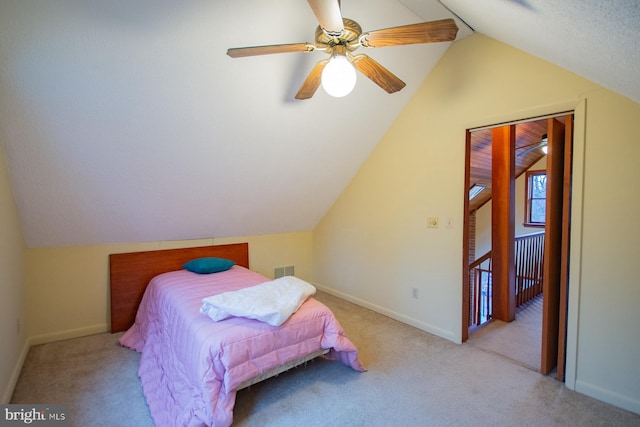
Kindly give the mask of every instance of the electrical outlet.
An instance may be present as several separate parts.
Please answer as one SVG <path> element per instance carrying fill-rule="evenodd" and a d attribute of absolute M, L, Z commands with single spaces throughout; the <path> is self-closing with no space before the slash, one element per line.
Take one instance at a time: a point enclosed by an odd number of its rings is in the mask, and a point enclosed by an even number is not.
<path fill-rule="evenodd" d="M 418 299 L 418 288 L 414 287 L 412 289 L 412 298 L 414 299 Z"/>
<path fill-rule="evenodd" d="M 427 220 L 427 227 L 430 228 L 438 228 L 439 226 L 439 221 L 438 217 L 428 217 Z"/>

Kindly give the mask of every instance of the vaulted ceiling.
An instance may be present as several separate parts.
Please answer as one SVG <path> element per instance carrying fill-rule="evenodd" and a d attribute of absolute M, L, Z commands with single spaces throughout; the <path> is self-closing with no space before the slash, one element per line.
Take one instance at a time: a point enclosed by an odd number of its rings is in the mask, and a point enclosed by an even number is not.
<path fill-rule="evenodd" d="M 474 212 L 492 198 L 492 128 L 484 128 L 471 131 L 469 141 L 470 145 L 469 182 L 470 187 L 476 185 L 484 189 L 469 201 L 469 212 Z M 516 178 L 524 173 L 546 155 L 541 149 L 543 144 L 542 139 L 547 133 L 547 119 L 538 119 L 515 124 L 515 139 L 514 174 Z M 558 121 L 564 124 L 564 117 L 558 117 Z"/>
<path fill-rule="evenodd" d="M 345 98 L 332 98 L 319 89 L 311 100 L 300 101 L 293 98 L 309 71 L 323 55 L 319 52 L 272 55 L 234 59 L 226 56 L 226 48 L 268 44 L 313 42 L 317 20 L 305 0 L 283 0 L 278 2 L 218 0 L 56 1 L 1 0 L 0 5 L 0 143 L 6 154 L 13 191 L 28 245 L 32 247 L 100 244 L 246 235 L 312 230 L 331 206 L 451 42 L 381 48 L 366 52 L 408 84 L 402 91 L 389 95 L 361 75 L 353 92 Z M 640 103 L 640 85 L 634 71 L 640 69 L 640 58 L 635 43 L 639 34 L 640 10 L 635 0 L 611 2 L 567 0 L 343 0 L 343 16 L 357 20 L 365 31 L 452 17 L 458 22 L 458 40 L 477 31 L 564 67 Z"/>

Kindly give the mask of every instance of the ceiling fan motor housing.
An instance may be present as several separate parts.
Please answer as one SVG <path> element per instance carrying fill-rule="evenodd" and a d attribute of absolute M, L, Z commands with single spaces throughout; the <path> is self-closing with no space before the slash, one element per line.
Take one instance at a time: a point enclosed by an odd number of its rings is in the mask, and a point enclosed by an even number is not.
<path fill-rule="evenodd" d="M 362 33 L 362 28 L 356 21 L 343 17 L 344 31 L 342 35 L 338 37 L 333 37 L 325 33 L 320 26 L 317 27 L 315 36 L 317 44 L 330 46 L 341 45 L 345 45 L 351 51 L 355 50 L 358 46 L 357 42 L 354 47 L 349 45 L 353 42 L 357 41 Z"/>

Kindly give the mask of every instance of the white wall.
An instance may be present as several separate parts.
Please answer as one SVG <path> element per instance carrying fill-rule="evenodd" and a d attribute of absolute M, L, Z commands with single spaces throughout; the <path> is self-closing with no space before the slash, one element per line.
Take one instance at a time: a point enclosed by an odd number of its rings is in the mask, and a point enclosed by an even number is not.
<path fill-rule="evenodd" d="M 633 184 L 640 178 L 637 160 L 640 156 L 640 106 L 581 77 L 476 33 L 452 46 L 426 80 L 314 232 L 314 281 L 328 290 L 453 341 L 460 342 L 462 330 L 462 232 L 464 187 L 465 129 L 576 109 L 571 264 L 567 373 L 567 385 L 579 391 L 640 413 L 640 370 L 637 366 L 637 356 L 640 352 L 640 293 L 635 266 L 636 242 L 640 237 L 640 223 L 633 218 L 640 209 L 640 199 Z M 426 228 L 426 217 L 453 218 L 454 228 Z M 419 290 L 419 300 L 411 298 L 411 288 Z"/>
<path fill-rule="evenodd" d="M 492 235 L 491 230 L 492 225 L 491 221 L 492 217 L 492 200 L 490 200 L 476 211 L 476 224 L 475 253 L 476 259 L 480 257 L 491 250 Z"/>
<path fill-rule="evenodd" d="M 640 414 L 640 368 L 638 363 L 640 352 L 640 282 L 638 278 L 638 242 L 640 238 L 640 222 L 637 217 L 640 210 L 640 192 L 636 183 L 640 180 L 638 161 L 640 157 L 640 105 L 606 91 L 601 91 L 588 96 L 587 104 L 588 118 L 584 132 L 587 138 L 584 154 L 583 234 L 580 264 L 572 263 L 578 270 L 577 276 L 580 280 L 579 294 L 574 292 L 571 296 L 577 308 L 569 315 L 578 318 L 578 332 L 576 340 L 578 359 L 575 369 L 576 389 L 598 398 L 617 404 Z"/>
<path fill-rule="evenodd" d="M 27 343 L 25 305 L 25 246 L 10 184 L 2 145 L 0 145 L 0 344 L 0 403 L 8 403 L 28 348 Z"/>

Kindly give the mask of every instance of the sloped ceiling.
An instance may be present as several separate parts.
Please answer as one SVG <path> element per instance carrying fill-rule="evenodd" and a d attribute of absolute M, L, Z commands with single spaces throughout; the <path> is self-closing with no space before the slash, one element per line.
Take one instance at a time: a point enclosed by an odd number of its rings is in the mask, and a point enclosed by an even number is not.
<path fill-rule="evenodd" d="M 1 0 L 0 5 L 0 142 L 5 150 L 12 185 L 28 246 L 33 247 L 83 245 L 232 236 L 312 230 L 337 198 L 396 117 L 451 43 L 393 47 L 365 51 L 408 83 L 405 89 L 390 96 L 361 75 L 354 91 L 346 98 L 332 99 L 320 89 L 311 100 L 298 101 L 293 98 L 310 69 L 324 54 L 286 54 L 233 59 L 226 56 L 226 48 L 268 44 L 312 42 L 317 21 L 304 0 L 261 1 L 257 0 L 118 0 L 82 2 L 71 0 Z M 640 61 L 635 43 L 639 34 L 638 2 L 631 0 L 611 2 L 571 0 L 426 0 L 343 0 L 343 15 L 359 22 L 364 31 L 459 16 L 476 31 L 546 59 L 640 102 Z M 458 40 L 473 32 L 460 20 Z"/>
<path fill-rule="evenodd" d="M 591 0 L 441 0 L 443 4 L 459 16 L 476 31 L 574 72 L 613 91 L 623 95 L 636 102 L 640 102 L 640 79 L 638 75 L 640 64 L 640 2 L 636 0 L 617 0 L 611 1 Z"/>
<path fill-rule="evenodd" d="M 408 87 L 391 96 L 360 75 L 355 89 L 347 98 L 334 99 L 320 89 L 311 100 L 299 101 L 293 97 L 315 63 L 326 57 L 322 52 L 275 55 L 233 59 L 225 55 L 228 47 L 288 43 L 313 42 L 317 22 L 306 1 L 212 0 L 113 0 L 78 2 L 73 0 L 39 1 L 3 0 L 0 4 L 0 140 L 5 149 L 13 190 L 29 247 L 83 245 L 249 235 L 312 230 L 333 203 L 451 42 L 367 50 L 368 54 L 404 80 Z M 366 31 L 454 16 L 435 0 L 421 3 L 423 18 L 396 0 L 344 0 L 343 16 L 357 20 Z M 472 33 L 460 22 L 459 38 Z"/>

